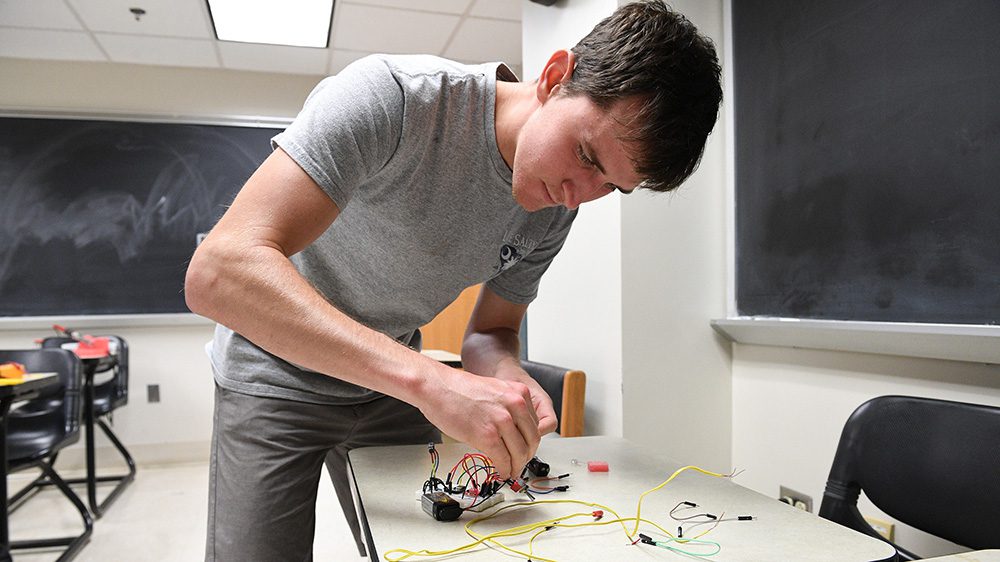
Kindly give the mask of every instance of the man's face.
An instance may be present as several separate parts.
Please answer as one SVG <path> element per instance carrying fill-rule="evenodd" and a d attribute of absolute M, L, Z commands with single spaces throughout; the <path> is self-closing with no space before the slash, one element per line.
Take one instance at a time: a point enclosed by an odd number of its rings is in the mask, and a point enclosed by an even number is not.
<path fill-rule="evenodd" d="M 565 95 L 558 91 L 562 86 L 556 86 L 551 95 L 531 116 L 520 131 L 513 163 L 513 195 L 518 204 L 529 211 L 560 205 L 572 210 L 585 202 L 597 199 L 617 190 L 630 193 L 640 182 L 624 145 L 618 138 L 622 131 L 619 121 L 628 122 L 629 103 L 618 103 L 607 112 L 582 95 Z"/>

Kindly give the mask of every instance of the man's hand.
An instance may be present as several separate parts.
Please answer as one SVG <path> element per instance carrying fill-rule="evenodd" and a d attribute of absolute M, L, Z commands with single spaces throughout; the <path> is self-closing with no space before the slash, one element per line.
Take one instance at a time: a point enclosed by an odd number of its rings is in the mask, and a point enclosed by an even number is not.
<path fill-rule="evenodd" d="M 533 457 L 539 444 L 541 423 L 536 414 L 536 399 L 552 421 L 545 421 L 545 427 L 555 428 L 555 423 L 551 403 L 536 383 L 534 390 L 522 382 L 479 376 L 454 369 L 443 381 L 444 385 L 426 394 L 426 399 L 418 406 L 427 419 L 445 433 L 480 450 L 492 460 L 500 477 L 505 479 L 519 476 L 527 462 Z M 535 396 L 545 396 L 543 401 Z"/>
<path fill-rule="evenodd" d="M 527 308 L 527 304 L 516 304 L 501 297 L 484 285 L 467 327 L 462 349 L 462 362 L 468 372 L 477 374 L 471 378 L 507 385 L 521 393 L 533 424 L 530 433 L 524 430 L 526 450 L 516 450 L 508 446 L 512 464 L 509 474 L 517 476 L 536 451 L 541 435 L 554 431 L 557 426 L 557 419 L 550 398 L 540 385 L 520 367 L 518 333 Z M 457 438 L 457 434 L 444 430 Z M 520 418 L 519 425 L 524 422 L 524 418 Z M 504 475 L 506 469 L 500 471 Z M 493 459 L 499 465 L 500 461 Z"/>
<path fill-rule="evenodd" d="M 543 435 L 554 432 L 558 425 L 558 420 L 550 396 L 531 376 L 518 365 L 509 364 L 498 367 L 494 377 L 504 380 L 519 382 L 527 387 L 531 397 L 531 401 L 538 423 L 539 434 Z"/>

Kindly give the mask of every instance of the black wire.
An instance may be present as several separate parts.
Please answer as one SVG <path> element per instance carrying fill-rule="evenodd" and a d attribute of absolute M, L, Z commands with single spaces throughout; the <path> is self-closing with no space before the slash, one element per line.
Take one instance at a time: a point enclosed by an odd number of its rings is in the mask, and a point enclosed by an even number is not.
<path fill-rule="evenodd" d="M 697 507 L 699 506 L 691 502 L 681 501 L 674 508 L 670 510 L 669 514 L 671 518 L 677 521 L 688 521 L 698 517 L 705 517 L 710 521 L 702 521 L 703 524 L 705 522 L 716 521 L 718 516 L 708 513 L 701 513 L 683 517 L 676 516 L 675 513 L 678 509 L 682 509 Z M 682 508 L 682 505 L 687 507 Z"/>

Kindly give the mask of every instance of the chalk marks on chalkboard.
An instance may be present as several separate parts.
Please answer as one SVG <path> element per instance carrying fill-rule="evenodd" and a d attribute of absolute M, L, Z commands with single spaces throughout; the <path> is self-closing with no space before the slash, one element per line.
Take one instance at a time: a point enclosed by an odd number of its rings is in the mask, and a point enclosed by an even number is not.
<path fill-rule="evenodd" d="M 47 302 L 58 314 L 66 308 L 57 294 L 69 286 L 86 287 L 89 279 L 123 278 L 107 298 L 127 301 L 120 305 L 125 311 L 142 312 L 163 306 L 175 312 L 187 311 L 180 293 L 185 265 L 196 245 L 198 234 L 209 231 L 246 180 L 270 151 L 269 140 L 278 129 L 207 125 L 54 119 L 0 118 L 0 315 L 43 314 Z M 14 295 L 33 299 L 42 305 L 21 306 Z M 105 304 L 86 305 L 88 313 L 105 311 Z M 89 292 L 100 295 L 100 288 L 92 285 Z"/>

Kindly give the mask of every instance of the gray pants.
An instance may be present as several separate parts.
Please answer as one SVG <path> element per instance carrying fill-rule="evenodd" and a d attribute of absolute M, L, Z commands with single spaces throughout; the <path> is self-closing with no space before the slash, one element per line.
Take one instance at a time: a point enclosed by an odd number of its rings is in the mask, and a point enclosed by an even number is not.
<path fill-rule="evenodd" d="M 368 403 L 346 406 L 321 405 L 246 395 L 216 387 L 211 458 L 206 561 L 311 561 L 315 526 L 315 506 L 320 472 L 325 462 L 335 487 L 342 509 L 354 535 L 360 555 L 366 554 L 348 481 L 346 455 L 350 449 L 367 446 L 440 442 L 440 433 L 415 407 L 390 397 L 383 397 Z"/>

